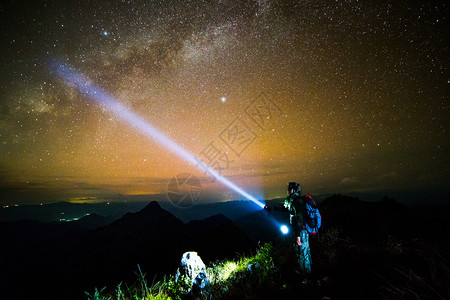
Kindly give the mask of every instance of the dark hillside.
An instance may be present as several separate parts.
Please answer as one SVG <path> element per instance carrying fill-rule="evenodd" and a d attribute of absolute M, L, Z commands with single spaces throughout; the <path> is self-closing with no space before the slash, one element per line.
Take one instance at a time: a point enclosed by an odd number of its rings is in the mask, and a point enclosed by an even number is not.
<path fill-rule="evenodd" d="M 138 212 L 127 214 L 122 218 L 110 224 L 91 231 L 82 230 L 74 224 L 64 223 L 43 223 L 36 221 L 22 221 L 10 223 L 0 223 L 0 232 L 7 247 L 2 247 L 0 255 L 8 258 L 0 263 L 2 288 L 0 292 L 0 299 L 84 299 L 84 291 L 91 290 L 95 287 L 111 286 L 123 281 L 130 282 L 134 280 L 137 264 L 151 276 L 162 276 L 175 270 L 183 252 L 188 251 L 197 251 L 206 260 L 234 256 L 236 252 L 249 250 L 254 245 L 245 234 L 223 215 L 212 216 L 206 219 L 185 224 L 168 212 L 162 209 L 157 202 L 152 202 Z"/>
<path fill-rule="evenodd" d="M 288 223 L 288 214 L 282 209 L 269 213 L 263 210 L 251 212 L 238 218 L 233 222 L 221 214 L 185 224 L 154 201 L 138 212 L 127 214 L 120 219 L 108 225 L 100 226 L 106 219 L 97 215 L 91 215 L 74 222 L 43 223 L 36 221 L 0 222 L 0 233 L 2 237 L 1 257 L 6 258 L 0 261 L 1 299 L 87 299 L 83 292 L 106 286 L 110 291 L 119 283 L 134 283 L 138 263 L 149 279 L 159 280 L 175 271 L 182 253 L 186 251 L 197 251 L 206 264 L 219 259 L 240 257 L 244 254 L 255 253 L 257 241 L 272 242 L 271 258 L 265 257 L 270 275 L 262 281 L 250 276 L 246 282 L 245 272 L 241 275 L 240 284 L 223 289 L 223 299 L 288 299 L 444 299 L 448 294 L 450 275 L 448 264 L 450 258 L 449 207 L 416 206 L 407 207 L 388 197 L 379 202 L 368 202 L 342 195 L 335 195 L 326 199 L 318 205 L 323 219 L 323 225 L 318 236 L 312 237 L 310 242 L 313 265 L 313 276 L 306 281 L 299 271 L 292 245 L 293 237 L 291 233 L 286 236 L 279 232 L 278 224 Z"/>

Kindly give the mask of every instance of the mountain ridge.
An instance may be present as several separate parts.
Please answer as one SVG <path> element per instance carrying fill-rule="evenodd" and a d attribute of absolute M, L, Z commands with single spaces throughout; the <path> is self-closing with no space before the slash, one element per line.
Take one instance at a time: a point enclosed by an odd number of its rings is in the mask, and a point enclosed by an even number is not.
<path fill-rule="evenodd" d="M 97 286 L 113 285 L 125 280 L 132 281 L 138 263 L 147 274 L 153 275 L 175 272 L 183 251 L 197 251 L 204 260 L 213 260 L 233 255 L 238 251 L 249 251 L 255 244 L 230 220 L 223 215 L 218 215 L 186 224 L 164 209 L 156 202 L 151 202 L 138 212 L 127 214 L 112 223 L 90 230 L 65 222 L 47 222 L 33 221 L 0 222 L 0 232 L 8 248 L 0 249 L 0 256 L 9 258 L 0 262 L 0 281 L 7 287 L 0 292 L 1 299 L 61 299 L 82 298 L 85 290 L 91 290 Z M 19 282 L 28 288 L 19 290 L 12 288 Z M 62 282 L 56 286 L 54 282 Z"/>

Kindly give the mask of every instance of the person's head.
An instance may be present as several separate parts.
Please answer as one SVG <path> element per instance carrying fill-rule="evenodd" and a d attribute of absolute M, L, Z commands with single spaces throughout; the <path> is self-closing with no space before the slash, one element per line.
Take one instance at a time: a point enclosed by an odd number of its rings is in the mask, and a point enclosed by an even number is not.
<path fill-rule="evenodd" d="M 299 183 L 295 182 L 289 182 L 288 185 L 288 195 L 292 195 L 296 193 L 300 194 L 301 192 L 301 187 Z"/>

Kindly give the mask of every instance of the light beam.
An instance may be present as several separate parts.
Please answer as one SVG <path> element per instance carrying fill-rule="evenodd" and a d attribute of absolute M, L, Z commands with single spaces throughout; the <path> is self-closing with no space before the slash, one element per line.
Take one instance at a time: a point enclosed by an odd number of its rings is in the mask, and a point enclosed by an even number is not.
<path fill-rule="evenodd" d="M 57 74 L 67 83 L 75 86 L 80 93 L 97 102 L 102 107 L 115 115 L 150 139 L 154 140 L 167 149 L 185 161 L 195 166 L 202 171 L 208 170 L 207 172 L 217 180 L 247 199 L 250 200 L 261 208 L 264 208 L 264 204 L 249 194 L 232 182 L 204 163 L 200 163 L 198 159 L 192 154 L 183 148 L 141 117 L 121 104 L 112 96 L 99 87 L 93 84 L 91 80 L 67 64 L 60 63 L 53 61 L 52 68 L 56 70 Z"/>

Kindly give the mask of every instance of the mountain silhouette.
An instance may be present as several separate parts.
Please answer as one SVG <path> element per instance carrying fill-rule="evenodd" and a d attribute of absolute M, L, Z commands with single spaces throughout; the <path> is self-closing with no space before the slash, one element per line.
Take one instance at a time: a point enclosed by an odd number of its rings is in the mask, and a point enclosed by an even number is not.
<path fill-rule="evenodd" d="M 73 222 L 44 222 L 25 220 L 10 222 L 0 222 L 0 235 L 2 239 L 0 267 L 0 299 L 87 299 L 83 291 L 93 292 L 96 287 L 114 289 L 121 281 L 124 285 L 135 282 L 138 263 L 149 280 L 159 280 L 165 275 L 174 274 L 183 252 L 196 250 L 206 263 L 253 250 L 257 241 L 272 241 L 279 245 L 289 244 L 293 236 L 280 234 L 278 225 L 289 222 L 289 214 L 283 209 L 275 210 L 270 214 L 264 210 L 234 213 L 235 219 L 230 222 L 229 215 L 219 214 L 185 224 L 155 202 L 151 202 L 139 211 L 127 214 L 114 221 L 96 214 L 92 214 Z M 392 272 L 382 263 L 390 248 L 386 248 L 392 234 L 406 250 L 409 243 L 401 241 L 414 241 L 414 247 L 429 242 L 436 245 L 441 244 L 442 257 L 448 257 L 446 245 L 450 229 L 450 207 L 420 206 L 407 207 L 387 197 L 377 203 L 337 194 L 327 198 L 318 205 L 323 221 L 319 238 L 310 239 L 317 271 L 333 278 L 334 293 L 344 299 L 348 289 L 340 289 L 351 281 L 365 297 L 368 290 L 377 290 L 377 284 L 370 270 L 375 269 L 391 276 Z M 211 212 L 227 211 L 227 204 L 213 205 Z M 415 256 L 403 256 L 402 261 L 408 266 L 415 263 Z M 241 203 L 231 203 L 230 210 L 246 206 Z M 273 206 L 281 207 L 281 201 L 266 202 Z M 334 260 L 328 263 L 329 253 L 333 253 Z M 208 210 L 206 206 L 201 208 L 203 216 Z M 318 248 L 319 239 L 325 248 Z"/>
<path fill-rule="evenodd" d="M 187 245 L 186 252 L 190 249 L 195 250 L 206 261 L 210 261 L 226 257 L 235 256 L 236 253 L 241 253 L 252 248 L 254 246 L 249 237 L 230 220 L 222 214 L 218 214 L 199 221 L 190 221 L 185 227 L 186 247 Z"/>
<path fill-rule="evenodd" d="M 111 217 L 105 217 L 100 215 L 96 213 L 92 213 L 79 219 L 72 222 L 71 222 L 73 226 L 83 230 L 93 230 L 97 228 L 102 227 L 111 223 L 115 220 Z"/>
<path fill-rule="evenodd" d="M 87 230 L 89 222 L 104 222 L 101 216 L 94 215 L 80 222 L 72 224 L 63 222 L 53 223 L 44 223 L 36 221 L 25 221 L 6 223 L 0 223 L 0 231 L 8 248 L 0 250 L 1 256 L 10 258 L 0 263 L 1 272 L 0 279 L 4 287 L 0 293 L 0 299 L 85 299 L 84 291 L 93 291 L 95 287 L 114 286 L 121 282 L 134 282 L 138 263 L 145 273 L 154 276 L 174 273 L 184 251 L 197 251 L 205 262 L 229 256 L 234 257 L 236 253 L 250 250 L 254 245 L 248 236 L 223 215 L 215 215 L 203 220 L 195 221 L 185 224 L 164 209 L 156 202 L 152 202 L 136 213 L 128 213 L 116 221 L 101 227 L 94 226 L 95 230 Z M 19 290 L 18 285 L 28 286 Z"/>

